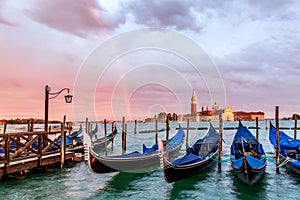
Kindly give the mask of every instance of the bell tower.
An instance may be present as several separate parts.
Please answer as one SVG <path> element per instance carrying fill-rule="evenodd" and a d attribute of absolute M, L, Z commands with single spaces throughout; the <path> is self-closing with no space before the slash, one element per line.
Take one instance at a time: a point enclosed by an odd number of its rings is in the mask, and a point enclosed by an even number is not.
<path fill-rule="evenodd" d="M 197 109 L 197 100 L 196 95 L 194 89 L 192 93 L 191 104 L 191 115 L 196 115 Z"/>

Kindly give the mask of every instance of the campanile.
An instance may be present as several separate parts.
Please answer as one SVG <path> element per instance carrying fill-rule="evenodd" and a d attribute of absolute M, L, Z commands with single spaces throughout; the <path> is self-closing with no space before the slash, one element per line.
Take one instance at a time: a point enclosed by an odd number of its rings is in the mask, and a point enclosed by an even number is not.
<path fill-rule="evenodd" d="M 191 104 L 191 115 L 196 115 L 197 109 L 197 100 L 194 89 L 192 93 Z"/>

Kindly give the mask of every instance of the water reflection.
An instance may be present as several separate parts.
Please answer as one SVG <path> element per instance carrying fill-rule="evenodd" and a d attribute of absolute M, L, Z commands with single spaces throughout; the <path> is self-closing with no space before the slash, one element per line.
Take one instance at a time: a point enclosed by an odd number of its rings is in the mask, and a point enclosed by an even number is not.
<path fill-rule="evenodd" d="M 266 199 L 266 188 L 268 184 L 267 179 L 268 181 L 268 174 L 264 174 L 254 185 L 250 186 L 249 186 L 241 181 L 240 179 L 235 176 L 233 172 L 231 174 L 233 182 L 233 189 L 235 196 L 236 194 L 237 199 L 248 199 L 255 200 Z"/>
<path fill-rule="evenodd" d="M 212 169 L 208 169 L 204 171 L 195 176 L 182 180 L 176 182 L 171 185 L 173 186 L 172 188 L 169 195 L 169 199 L 185 199 L 190 198 L 190 199 L 194 198 L 198 198 L 197 197 L 193 191 L 198 190 L 196 191 L 201 192 L 201 187 L 198 187 L 200 183 L 202 185 L 206 182 L 210 182 L 208 177 L 212 175 Z"/>

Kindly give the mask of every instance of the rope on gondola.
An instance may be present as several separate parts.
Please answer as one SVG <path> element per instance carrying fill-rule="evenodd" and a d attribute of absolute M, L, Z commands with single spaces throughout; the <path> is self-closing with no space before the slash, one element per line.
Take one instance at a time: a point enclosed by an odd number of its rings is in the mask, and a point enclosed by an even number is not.
<path fill-rule="evenodd" d="M 262 159 L 265 159 L 270 162 L 274 164 L 276 164 L 275 160 L 267 156 L 262 156 Z"/>
<path fill-rule="evenodd" d="M 277 168 L 281 167 L 285 165 L 294 159 L 291 158 L 288 158 L 286 159 L 279 165 L 275 167 Z"/>

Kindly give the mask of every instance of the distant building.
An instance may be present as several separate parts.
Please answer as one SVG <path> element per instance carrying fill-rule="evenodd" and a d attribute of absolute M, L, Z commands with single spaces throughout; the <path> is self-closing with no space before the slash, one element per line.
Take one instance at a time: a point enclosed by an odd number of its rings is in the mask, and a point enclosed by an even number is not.
<path fill-rule="evenodd" d="M 192 93 L 191 104 L 191 115 L 194 116 L 196 115 L 197 109 L 197 100 L 196 95 L 194 89 Z"/>
<path fill-rule="evenodd" d="M 234 121 L 234 113 L 233 113 L 231 108 L 229 107 L 227 107 L 224 111 L 223 115 L 222 113 L 223 121 Z"/>
<path fill-rule="evenodd" d="M 191 113 L 189 114 L 184 114 L 178 115 L 178 121 L 187 121 L 188 118 L 191 122 L 210 121 L 219 121 L 219 116 L 222 115 L 224 121 L 233 121 L 234 119 L 234 115 L 231 108 L 229 107 L 225 109 L 220 109 L 218 104 L 215 102 L 211 109 L 207 108 L 209 107 L 207 105 L 205 109 L 203 105 L 200 112 L 197 112 L 197 100 L 196 95 L 194 89 L 192 93 L 191 104 Z"/>
<path fill-rule="evenodd" d="M 215 102 L 212 107 L 211 110 L 207 105 L 206 107 L 202 106 L 200 112 L 197 112 L 197 98 L 195 92 L 195 90 L 192 91 L 191 104 L 191 113 L 189 114 L 182 114 L 176 115 L 174 112 L 173 114 L 169 113 L 168 114 L 163 112 L 158 114 L 157 120 L 161 121 L 165 121 L 167 114 L 170 118 L 170 120 L 182 122 L 180 121 L 186 121 L 189 119 L 190 122 L 212 121 L 219 121 L 220 114 L 221 116 L 222 114 L 223 121 L 236 121 L 241 120 L 246 121 L 255 120 L 257 116 L 259 121 L 260 120 L 264 120 L 265 118 L 264 112 L 247 112 L 241 111 L 233 112 L 231 107 L 228 107 L 224 109 L 220 109 L 219 105 Z M 152 119 L 147 119 L 148 122 Z M 300 119 L 300 116 L 297 118 Z"/>
<path fill-rule="evenodd" d="M 234 112 L 234 120 L 237 121 L 241 120 L 242 121 L 246 121 L 255 120 L 257 116 L 258 118 L 258 120 L 263 120 L 265 119 L 264 114 L 264 112 L 252 112 L 236 111 L 238 112 Z"/>

